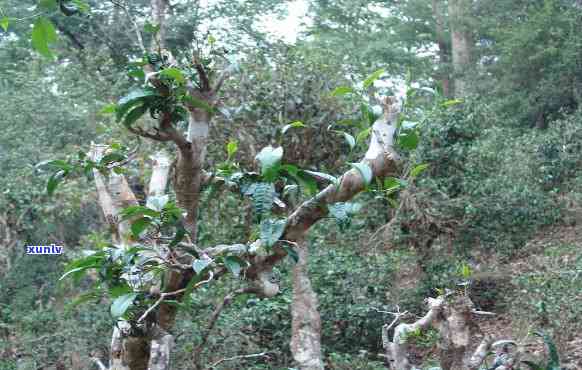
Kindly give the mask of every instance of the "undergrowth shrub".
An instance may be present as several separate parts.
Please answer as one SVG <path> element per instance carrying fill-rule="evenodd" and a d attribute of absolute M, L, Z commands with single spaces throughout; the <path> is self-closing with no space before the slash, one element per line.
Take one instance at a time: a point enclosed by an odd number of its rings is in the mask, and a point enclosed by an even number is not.
<path fill-rule="evenodd" d="M 563 215 L 563 207 L 557 194 L 568 189 L 568 184 L 578 175 L 582 150 L 582 113 L 577 113 L 555 122 L 546 131 L 518 130 L 509 125 L 499 125 L 498 120 L 485 104 L 469 100 L 464 105 L 437 109 L 425 124 L 417 161 L 430 164 L 430 173 L 417 184 L 420 190 L 429 188 L 446 194 L 448 199 L 457 201 L 457 207 L 452 214 L 449 205 L 434 204 L 436 208 L 458 221 L 456 245 L 466 251 L 480 245 L 510 255 L 518 251 L 540 227 L 560 221 Z"/>

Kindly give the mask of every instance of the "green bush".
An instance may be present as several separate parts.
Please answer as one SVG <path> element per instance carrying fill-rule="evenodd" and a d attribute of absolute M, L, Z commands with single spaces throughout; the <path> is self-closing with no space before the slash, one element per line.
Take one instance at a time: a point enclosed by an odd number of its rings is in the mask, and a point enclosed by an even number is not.
<path fill-rule="evenodd" d="M 458 221 L 456 245 L 466 251 L 480 244 L 506 254 L 514 254 L 542 226 L 556 223 L 562 218 L 563 210 L 557 196 L 559 192 L 566 190 L 579 171 L 579 158 L 582 153 L 581 134 L 582 113 L 578 113 L 556 122 L 546 131 L 527 131 L 496 125 L 498 119 L 483 102 L 469 100 L 460 106 L 436 110 L 425 127 L 417 160 L 430 164 L 430 173 L 418 186 L 420 190 L 429 189 L 446 194 L 447 204 L 434 204 L 440 212 Z"/>

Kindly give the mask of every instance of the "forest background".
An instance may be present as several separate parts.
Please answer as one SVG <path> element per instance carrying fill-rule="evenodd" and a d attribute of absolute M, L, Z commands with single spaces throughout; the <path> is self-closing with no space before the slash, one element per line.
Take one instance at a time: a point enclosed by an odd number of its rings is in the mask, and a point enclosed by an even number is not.
<path fill-rule="evenodd" d="M 165 47 L 179 58 L 198 49 L 235 69 L 224 84 L 211 125 L 207 157 L 209 169 L 235 163 L 242 168 L 259 168 L 255 157 L 268 145 L 283 147 L 284 161 L 306 170 L 338 176 L 366 152 L 370 124 L 381 114 L 380 96 L 398 95 L 405 104 L 411 143 L 401 151 L 409 170 L 392 182 L 358 195 L 347 210 L 334 212 L 309 231 L 309 276 L 319 302 L 323 359 L 328 369 L 385 369 L 381 330 L 397 307 L 421 316 L 426 310 L 423 300 L 470 280 L 472 301 L 481 309 L 498 315 L 481 323 L 487 330 L 527 342 L 533 357 L 545 355 L 540 341 L 529 333 L 540 328 L 551 335 L 566 367 L 581 368 L 582 263 L 581 242 L 582 166 L 582 3 L 578 0 L 436 0 L 380 1 L 315 0 L 302 2 L 166 0 Z M 95 369 L 95 357 L 107 361 L 111 340 L 111 298 L 87 296 L 94 275 L 77 281 L 59 280 L 72 260 L 111 242 L 92 177 L 77 176 L 46 190 L 53 172 L 42 163 L 89 152 L 92 141 L 125 153 L 139 147 L 123 171 L 139 201 L 145 204 L 152 154 L 170 145 L 141 139 L 117 122 L 111 109 L 142 77 L 135 67 L 141 53 L 134 28 L 136 24 L 148 45 L 157 35 L 149 13 L 150 1 L 72 1 L 73 16 L 35 1 L 4 0 L 0 5 L 0 201 L 0 369 Z M 293 257 L 277 265 L 274 272 L 281 292 L 268 300 L 242 294 L 225 307 L 203 347 L 200 362 L 225 369 L 281 369 L 295 366 L 290 348 Z M 211 187 L 200 190 L 203 209 L 198 216 L 197 244 L 210 245 L 251 240 L 259 231 L 252 221 L 253 203 L 239 194 Z M 206 337 L 207 322 L 218 303 L 238 284 L 238 278 L 230 277 L 198 290 L 179 312 L 174 330 L 173 369 L 189 369 L 192 354 Z M 434 360 L 436 340 L 430 332 L 417 337 L 414 353 L 427 364 Z M 61 244 L 66 252 L 59 256 L 27 256 L 25 245 Z M 40 18 L 49 20 L 59 38 L 35 39 L 32 25 Z M 289 8 L 306 10 L 296 31 L 286 31 Z"/>

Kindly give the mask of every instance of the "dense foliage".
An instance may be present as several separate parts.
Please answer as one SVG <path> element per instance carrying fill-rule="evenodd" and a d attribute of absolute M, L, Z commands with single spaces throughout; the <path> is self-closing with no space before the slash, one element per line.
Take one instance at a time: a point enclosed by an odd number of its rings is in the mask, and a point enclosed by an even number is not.
<path fill-rule="evenodd" d="M 265 16 L 284 17 L 289 3 L 269 0 L 206 2 L 169 0 L 171 16 L 167 25 L 167 46 L 180 62 L 187 60 L 193 48 L 202 46 L 212 67 L 236 66 L 235 77 L 228 80 L 214 115 L 207 163 L 241 189 L 237 195 L 217 186 L 203 190 L 198 237 L 203 245 L 248 241 L 254 237 L 270 243 L 282 234 L 280 214 L 270 214 L 275 196 L 304 199 L 322 185 L 332 182 L 364 154 L 371 126 L 380 111 L 377 94 L 405 94 L 406 102 L 398 144 L 404 160 L 403 176 L 372 185 L 354 201 L 330 209 L 331 216 L 310 232 L 310 276 L 319 298 L 324 356 L 330 369 L 383 369 L 381 327 L 393 318 L 384 312 L 399 308 L 422 314 L 424 298 L 471 279 L 474 299 L 482 308 L 513 318 L 513 334 L 533 325 L 554 335 L 561 353 L 574 351 L 580 311 L 573 301 L 580 287 L 580 240 L 531 242 L 537 235 L 558 225 L 575 225 L 579 220 L 582 143 L 582 47 L 580 2 L 560 0 L 476 2 L 467 20 L 474 41 L 467 96 L 444 96 L 442 82 L 452 75 L 449 25 L 439 31 L 436 10 L 447 19 L 446 1 L 379 2 L 375 1 L 307 1 L 309 20 L 293 44 L 263 30 Z M 109 1 L 8 1 L 0 6 L 0 211 L 0 274 L 0 369 L 49 367 L 87 368 L 91 356 L 106 358 L 113 321 L 109 306 L 127 290 L 98 297 L 92 293 L 98 274 L 81 278 L 77 284 L 59 278 L 84 251 L 108 247 L 107 225 L 98 208 L 90 169 L 103 169 L 123 156 L 95 164 L 83 156 L 92 141 L 107 144 L 124 156 L 139 147 L 130 164 L 123 169 L 133 190 L 143 197 L 151 154 L 169 145 L 141 140 L 126 130 L 139 119 L 148 124 L 171 98 L 158 96 L 151 86 L 137 90 L 145 77 L 138 68 L 148 57 L 138 48 L 132 23 L 125 12 L 134 15 L 148 45 L 157 35 L 148 21 L 148 1 L 132 1 L 122 8 Z M 276 269 L 283 291 L 271 300 L 243 294 L 224 310 L 203 353 L 206 364 L 254 352 L 267 355 L 238 360 L 236 368 L 260 369 L 293 367 L 289 346 L 293 253 Z M 190 355 L 207 329 L 199 317 L 208 317 L 221 299 L 238 281 L 232 277 L 200 291 L 182 304 L 173 359 L 176 369 L 189 369 Z M 183 125 L 180 109 L 186 104 L 181 80 L 195 72 L 166 66 L 158 70 L 172 88 L 176 127 Z M 62 244 L 67 252 L 60 257 L 23 255 L 25 245 Z M 163 227 L 179 232 L 180 224 L 168 222 L 167 214 L 179 216 L 172 199 L 154 218 Z M 418 353 L 430 354 L 435 342 L 430 333 L 418 340 Z M 241 261 L 225 258 L 221 263 L 232 272 L 240 271 Z M 57 158 L 67 160 L 56 167 L 59 187 L 48 161 Z M 122 274 L 114 260 L 107 268 L 110 277 Z M 146 223 L 133 230 L 138 236 L 151 223 Z M 303 186 L 304 193 L 292 194 L 296 185 Z M 144 209 L 128 210 L 133 217 Z"/>

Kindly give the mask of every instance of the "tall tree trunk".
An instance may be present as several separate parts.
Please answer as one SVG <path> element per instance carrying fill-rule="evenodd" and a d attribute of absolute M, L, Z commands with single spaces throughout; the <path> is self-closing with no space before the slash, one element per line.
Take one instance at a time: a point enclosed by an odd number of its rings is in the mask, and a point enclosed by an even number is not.
<path fill-rule="evenodd" d="M 471 64 L 471 58 L 473 45 L 470 22 L 471 12 L 471 0 L 449 0 L 448 4 L 449 16 L 449 20 L 451 32 L 452 58 L 454 77 L 454 92 L 455 97 L 463 97 L 467 95 L 468 91 L 468 83 L 467 79 L 468 73 L 468 69 Z"/>
<path fill-rule="evenodd" d="M 313 291 L 308 272 L 308 247 L 302 239 L 298 244 L 297 250 L 299 258 L 293 269 L 293 300 L 291 308 L 292 318 L 292 334 L 290 346 L 293 357 L 297 365 L 300 370 L 324 370 L 321 352 L 321 321 L 318 309 L 318 301 L 316 293 Z"/>
<path fill-rule="evenodd" d="M 450 70 L 450 48 L 445 37 L 443 13 L 441 7 L 443 5 L 441 0 L 432 0 L 432 4 L 433 16 L 435 20 L 435 31 L 437 43 L 439 51 L 439 61 L 438 74 L 437 78 L 440 80 L 442 87 L 444 96 L 448 98 L 452 97 L 453 93 L 451 88 L 450 75 L 449 68 Z"/>

